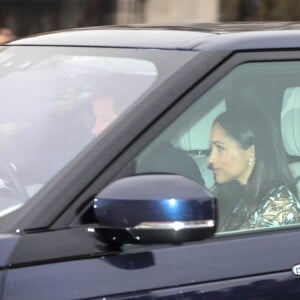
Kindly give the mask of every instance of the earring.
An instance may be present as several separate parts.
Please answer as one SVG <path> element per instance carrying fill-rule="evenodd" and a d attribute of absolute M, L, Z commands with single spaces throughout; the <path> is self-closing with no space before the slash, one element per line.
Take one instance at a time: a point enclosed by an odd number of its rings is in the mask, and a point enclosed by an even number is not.
<path fill-rule="evenodd" d="M 254 159 L 250 158 L 252 159 L 249 159 L 248 164 L 250 166 L 252 166 L 254 162 Z"/>

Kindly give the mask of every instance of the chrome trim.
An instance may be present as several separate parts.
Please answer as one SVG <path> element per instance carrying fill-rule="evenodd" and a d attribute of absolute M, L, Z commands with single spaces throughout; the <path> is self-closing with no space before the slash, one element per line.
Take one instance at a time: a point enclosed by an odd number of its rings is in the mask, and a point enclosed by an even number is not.
<path fill-rule="evenodd" d="M 292 271 L 295 276 L 300 276 L 300 265 L 299 264 L 294 266 L 293 265 Z"/>
<path fill-rule="evenodd" d="M 134 226 L 134 229 L 152 229 L 159 230 L 172 229 L 176 231 L 184 229 L 188 229 L 207 228 L 211 228 L 215 226 L 215 221 L 213 220 L 202 220 L 200 221 L 184 221 L 164 222 L 144 222 Z"/>

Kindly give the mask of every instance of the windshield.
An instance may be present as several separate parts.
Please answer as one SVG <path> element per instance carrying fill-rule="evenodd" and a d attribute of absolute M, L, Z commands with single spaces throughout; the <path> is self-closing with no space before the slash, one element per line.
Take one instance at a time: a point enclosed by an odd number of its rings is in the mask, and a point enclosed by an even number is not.
<path fill-rule="evenodd" d="M 23 205 L 27 200 L 31 198 L 42 188 L 79 153 L 96 138 L 100 139 L 104 131 L 125 111 L 144 94 L 154 88 L 191 58 L 191 54 L 186 52 L 132 49 L 108 49 L 77 47 L 47 47 L 15 46 L 13 47 L 2 47 L 0 54 L 0 88 L 1 92 L 0 111 L 0 217 Z M 176 56 L 176 64 L 169 61 Z"/>

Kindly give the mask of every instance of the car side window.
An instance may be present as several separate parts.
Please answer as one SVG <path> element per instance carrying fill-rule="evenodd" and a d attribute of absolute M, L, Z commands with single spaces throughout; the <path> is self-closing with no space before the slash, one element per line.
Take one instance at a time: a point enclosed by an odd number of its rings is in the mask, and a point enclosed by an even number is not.
<path fill-rule="evenodd" d="M 300 137 L 297 133 L 300 123 L 300 84 L 298 79 L 300 75 L 300 61 L 282 61 L 280 62 L 260 62 L 246 63 L 235 68 L 192 105 L 141 152 L 135 160 L 135 173 L 175 173 L 190 178 L 210 190 L 216 196 L 219 214 L 218 234 L 228 234 L 300 225 Z"/>

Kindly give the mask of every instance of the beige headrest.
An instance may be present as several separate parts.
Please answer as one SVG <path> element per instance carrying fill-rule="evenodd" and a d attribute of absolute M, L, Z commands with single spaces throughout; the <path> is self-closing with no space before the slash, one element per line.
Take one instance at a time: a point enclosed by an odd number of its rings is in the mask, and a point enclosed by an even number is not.
<path fill-rule="evenodd" d="M 300 87 L 292 87 L 287 89 L 286 89 L 284 94 L 281 113 L 281 132 L 284 145 L 286 151 L 289 155 L 296 156 L 300 156 Z"/>
<path fill-rule="evenodd" d="M 189 126 L 187 125 L 182 131 L 178 133 L 176 137 L 173 141 L 174 146 L 181 149 L 186 151 L 195 150 L 202 150 L 209 149 L 210 147 L 209 143 L 211 127 L 215 119 L 218 115 L 226 110 L 225 100 L 223 100 L 203 117 L 199 121 L 194 124 Z"/>

